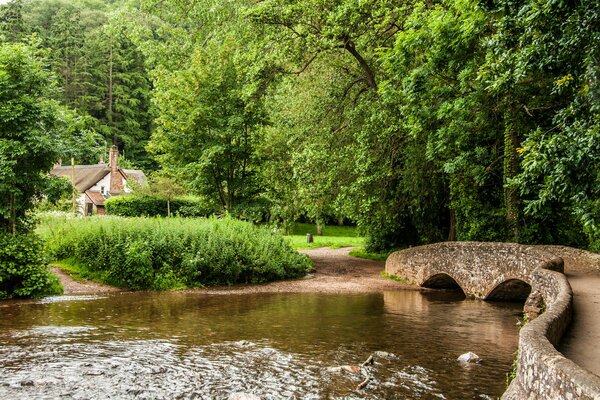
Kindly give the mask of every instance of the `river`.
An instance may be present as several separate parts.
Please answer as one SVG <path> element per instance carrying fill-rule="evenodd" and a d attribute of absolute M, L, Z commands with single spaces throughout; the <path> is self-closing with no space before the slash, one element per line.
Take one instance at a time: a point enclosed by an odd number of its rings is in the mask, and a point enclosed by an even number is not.
<path fill-rule="evenodd" d="M 254 393 L 265 399 L 483 399 L 499 397 L 505 389 L 505 375 L 511 368 L 518 337 L 517 319 L 523 305 L 467 300 L 455 293 L 399 291 L 371 294 L 262 294 L 216 295 L 197 293 L 159 292 L 118 293 L 100 296 L 63 296 L 34 301 L 0 301 L 0 399 L 225 399 L 234 392 Z M 481 364 L 460 365 L 455 358 L 471 350 L 481 357 Z M 363 369 L 363 373 L 353 373 L 340 366 L 360 364 L 375 352 L 374 363 Z M 363 390 L 355 390 L 367 374 L 372 378 Z"/>

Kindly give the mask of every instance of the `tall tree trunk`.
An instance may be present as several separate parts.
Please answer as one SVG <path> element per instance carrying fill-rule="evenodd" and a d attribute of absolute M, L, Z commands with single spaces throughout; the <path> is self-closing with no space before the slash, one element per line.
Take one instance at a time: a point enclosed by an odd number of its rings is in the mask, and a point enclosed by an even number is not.
<path fill-rule="evenodd" d="M 449 230 L 448 237 L 447 241 L 456 241 L 456 213 L 454 209 L 450 209 Z"/>
<path fill-rule="evenodd" d="M 322 229 L 322 224 L 320 219 L 317 219 L 316 224 L 316 232 L 317 236 L 323 236 Z"/>
<path fill-rule="evenodd" d="M 519 221 L 518 194 L 516 189 L 509 184 L 509 180 L 517 175 L 518 167 L 517 148 L 519 144 L 518 134 L 514 124 L 515 115 L 512 105 L 510 110 L 505 113 L 504 151 L 504 196 L 506 211 L 506 219 L 508 226 L 511 231 L 513 240 L 519 241 Z"/>

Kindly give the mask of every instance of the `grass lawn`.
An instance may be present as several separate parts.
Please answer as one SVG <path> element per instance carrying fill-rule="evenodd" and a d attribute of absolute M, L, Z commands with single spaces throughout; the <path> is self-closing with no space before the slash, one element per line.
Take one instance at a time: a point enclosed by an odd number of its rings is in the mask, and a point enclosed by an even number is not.
<path fill-rule="evenodd" d="M 343 247 L 360 247 L 364 246 L 364 238 L 359 236 L 355 227 L 341 226 L 323 226 L 322 230 L 323 236 L 316 236 L 316 225 L 303 223 L 295 223 L 292 234 L 285 236 L 292 246 L 297 249 L 306 249 L 322 247 L 340 248 Z M 309 244 L 306 238 L 307 232 L 313 235 L 314 242 Z"/>

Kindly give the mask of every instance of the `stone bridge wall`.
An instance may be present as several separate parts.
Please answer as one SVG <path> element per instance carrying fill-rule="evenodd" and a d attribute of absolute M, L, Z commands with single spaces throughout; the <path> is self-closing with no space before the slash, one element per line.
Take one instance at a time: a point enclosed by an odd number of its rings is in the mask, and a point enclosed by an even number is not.
<path fill-rule="evenodd" d="M 533 296 L 541 296 L 545 310 L 540 316 L 529 322 L 520 330 L 518 365 L 516 377 L 502 397 L 503 400 L 538 399 L 569 399 L 600 400 L 600 377 L 585 370 L 566 358 L 555 348 L 571 321 L 572 313 L 572 291 L 567 279 L 562 273 L 563 264 L 561 259 L 533 248 L 515 244 L 462 242 L 447 242 L 407 249 L 392 254 L 386 263 L 386 272 L 402 277 L 421 286 L 440 274 L 451 276 L 466 293 L 485 300 L 501 283 L 515 279 L 521 280 L 531 285 Z"/>
<path fill-rule="evenodd" d="M 562 355 L 555 347 L 560 341 L 571 320 L 572 314 L 572 290 L 565 275 L 557 272 L 545 269 L 542 264 L 539 269 L 535 270 L 532 277 L 532 287 L 541 293 L 546 309 L 540 316 L 529 322 L 520 330 L 518 364 L 516 376 L 502 398 L 504 400 L 538 399 L 569 399 L 596 400 L 600 399 L 600 378 L 584 369 Z"/>

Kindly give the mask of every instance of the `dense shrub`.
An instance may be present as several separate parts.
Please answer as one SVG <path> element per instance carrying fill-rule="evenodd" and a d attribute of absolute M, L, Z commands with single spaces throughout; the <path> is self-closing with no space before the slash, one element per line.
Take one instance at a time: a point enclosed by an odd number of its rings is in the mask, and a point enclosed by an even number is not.
<path fill-rule="evenodd" d="M 120 196 L 111 198 L 105 201 L 105 205 L 107 214 L 126 217 L 159 216 L 167 216 L 167 199 L 163 197 L 145 195 L 141 196 L 131 195 L 133 196 Z M 171 214 L 176 216 L 191 217 L 205 217 L 213 214 L 215 210 L 211 205 L 200 199 L 194 198 L 186 197 L 171 199 L 170 204 Z"/>
<path fill-rule="evenodd" d="M 256 283 L 303 276 L 310 267 L 310 262 L 306 256 L 298 254 L 281 236 L 271 234 L 265 229 L 230 218 L 220 219 L 146 218 L 98 217 L 82 218 L 46 217 L 42 222 L 40 231 L 49 252 L 55 259 L 67 259 L 111 284 L 134 289 L 164 289 L 217 284 Z"/>
<path fill-rule="evenodd" d="M 44 255 L 41 241 L 33 234 L 24 234 L 12 235 L 0 233 L 0 299 L 32 297 L 36 298 L 48 295 L 62 293 L 62 289 L 55 276 L 49 273 Z"/>

